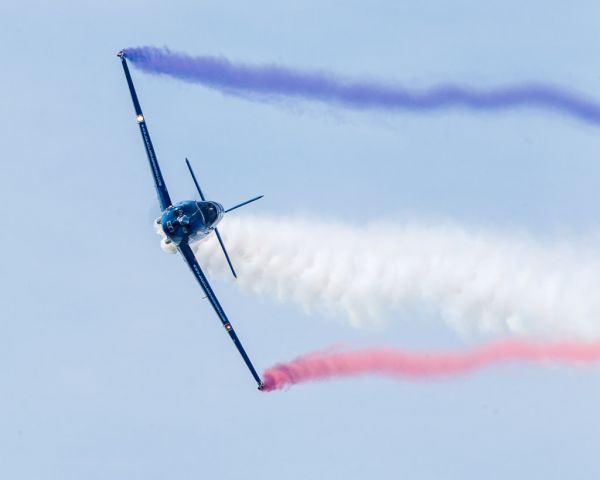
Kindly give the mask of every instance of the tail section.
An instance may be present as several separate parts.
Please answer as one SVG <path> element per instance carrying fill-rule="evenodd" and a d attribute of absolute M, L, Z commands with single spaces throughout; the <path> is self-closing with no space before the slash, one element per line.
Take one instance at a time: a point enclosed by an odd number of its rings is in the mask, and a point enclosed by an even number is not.
<path fill-rule="evenodd" d="M 223 241 L 219 231 L 215 226 L 214 230 L 218 240 L 226 259 L 232 273 L 235 278 L 238 278 L 234 268 Z M 206 201 L 205 197 L 198 182 L 194 172 L 188 159 L 186 157 L 186 164 L 191 175 L 194 183 L 202 201 Z M 262 195 L 239 204 L 224 211 L 227 213 L 257 200 L 263 197 Z"/>
<path fill-rule="evenodd" d="M 227 213 L 253 202 L 260 199 L 264 197 L 264 195 L 261 195 L 241 203 L 230 208 L 224 211 Z"/>

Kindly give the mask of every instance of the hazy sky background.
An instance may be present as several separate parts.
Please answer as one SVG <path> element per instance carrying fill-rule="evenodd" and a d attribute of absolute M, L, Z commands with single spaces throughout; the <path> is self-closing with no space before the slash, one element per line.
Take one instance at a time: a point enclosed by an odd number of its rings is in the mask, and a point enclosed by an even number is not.
<path fill-rule="evenodd" d="M 597 450 L 600 379 L 598 369 L 500 367 L 456 380 L 416 383 L 366 378 L 298 386 L 284 393 L 260 394 L 182 260 L 163 253 L 150 222 L 160 213 L 117 52 L 127 46 L 152 45 L 252 62 L 274 62 L 400 82 L 416 88 L 450 80 L 482 87 L 535 79 L 557 84 L 600 99 L 599 35 L 600 3 L 593 1 L 498 1 L 244 2 L 188 1 L 70 2 L 12 1 L 0 4 L 0 132 L 0 198 L 6 207 L 0 261 L 0 477 L 14 479 L 371 478 L 392 479 L 487 478 L 593 479 L 600 475 Z M 225 96 L 203 88 L 132 71 L 166 181 L 174 198 L 192 198 L 194 190 L 183 160 L 192 158 L 206 193 L 228 206 L 256 194 L 266 194 L 252 213 L 345 221 L 357 225 L 371 220 L 441 222 L 527 234 L 543 239 L 584 237 L 598 231 L 600 168 L 600 129 L 554 114 L 529 109 L 490 115 L 458 111 L 416 115 L 350 111 L 302 103 L 262 104 Z M 460 338 L 434 318 L 415 318 L 380 329 L 356 331 L 341 320 L 307 316 L 298 308 L 243 294 L 232 283 L 212 282 L 258 369 L 332 343 L 410 347 L 458 346 L 487 340 L 480 337 Z"/>

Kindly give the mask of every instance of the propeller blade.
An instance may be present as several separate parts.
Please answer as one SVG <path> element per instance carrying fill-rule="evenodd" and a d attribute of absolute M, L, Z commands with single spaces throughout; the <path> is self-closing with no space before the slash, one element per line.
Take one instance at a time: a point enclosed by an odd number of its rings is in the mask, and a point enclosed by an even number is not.
<path fill-rule="evenodd" d="M 235 271 L 229 256 L 222 239 L 220 234 L 217 228 L 214 229 L 215 232 L 222 249 L 230 268 L 232 273 L 235 278 L 237 278 L 237 275 Z"/>

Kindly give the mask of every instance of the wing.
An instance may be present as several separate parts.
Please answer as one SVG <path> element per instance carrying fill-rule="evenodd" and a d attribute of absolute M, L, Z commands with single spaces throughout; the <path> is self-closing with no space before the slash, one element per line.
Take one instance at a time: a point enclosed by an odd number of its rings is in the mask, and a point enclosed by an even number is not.
<path fill-rule="evenodd" d="M 213 308 L 219 317 L 222 323 L 239 352 L 258 385 L 260 390 L 263 384 L 253 365 L 243 347 L 233 328 L 206 278 L 201 269 L 190 246 L 186 243 L 182 242 L 178 248 L 206 295 Z"/>
<path fill-rule="evenodd" d="M 132 99 L 136 115 L 136 120 L 139 125 L 154 181 L 161 210 L 161 212 L 168 208 L 172 203 L 161 172 L 142 111 L 133 83 L 124 54 L 120 51 L 119 55 L 121 58 L 122 64 Z"/>

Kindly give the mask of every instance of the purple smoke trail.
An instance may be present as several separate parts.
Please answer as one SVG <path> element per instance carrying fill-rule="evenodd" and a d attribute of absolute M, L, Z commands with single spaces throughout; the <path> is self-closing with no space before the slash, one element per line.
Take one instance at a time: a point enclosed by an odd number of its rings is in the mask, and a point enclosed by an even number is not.
<path fill-rule="evenodd" d="M 273 65 L 251 65 L 240 63 L 233 63 L 222 57 L 204 56 L 192 56 L 154 47 L 140 47 L 124 49 L 125 56 L 138 68 L 148 73 L 169 75 L 191 83 L 200 83 L 226 93 L 247 93 L 296 97 L 333 103 L 355 108 L 374 108 L 394 110 L 428 111 L 460 106 L 476 110 L 499 110 L 528 106 L 548 109 L 577 118 L 590 124 L 600 124 L 600 103 L 560 88 L 545 84 L 534 83 L 486 89 L 477 89 L 452 84 L 442 85 L 419 91 L 367 81 L 354 81 L 328 73 L 295 70 Z"/>

